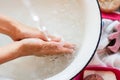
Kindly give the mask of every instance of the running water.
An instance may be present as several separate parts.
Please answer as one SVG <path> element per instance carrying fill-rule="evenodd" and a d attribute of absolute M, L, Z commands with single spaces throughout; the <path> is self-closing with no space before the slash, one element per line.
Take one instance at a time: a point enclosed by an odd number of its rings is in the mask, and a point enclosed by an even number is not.
<path fill-rule="evenodd" d="M 44 32 L 44 33 L 46 36 L 48 41 L 52 41 L 51 40 L 48 36 L 49 33 L 48 32 L 45 26 L 44 27 L 42 23 L 39 22 L 41 22 L 39 16 L 38 15 L 34 10 L 31 4 L 31 0 L 22 0 L 23 3 L 27 10 L 29 11 L 30 15 L 36 26 L 40 31 Z"/>
<path fill-rule="evenodd" d="M 37 14 L 34 10 L 31 4 L 30 0 L 22 0 L 23 3 L 25 7 L 29 12 L 31 17 L 35 24 L 38 28 L 41 27 L 40 20 L 39 16 Z M 46 29 L 45 26 L 44 29 Z"/>

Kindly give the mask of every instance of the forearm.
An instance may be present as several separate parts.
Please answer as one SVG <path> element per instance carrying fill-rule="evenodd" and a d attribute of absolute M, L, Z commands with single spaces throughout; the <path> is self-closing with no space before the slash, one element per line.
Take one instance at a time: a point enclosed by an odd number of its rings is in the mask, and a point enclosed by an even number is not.
<path fill-rule="evenodd" d="M 0 15 L 0 33 L 1 33 L 5 34 L 11 37 L 14 41 L 18 41 L 26 38 L 39 38 L 45 41 L 48 41 L 48 39 L 46 35 L 46 33 L 41 30 L 38 29 L 34 27 L 30 27 L 26 25 L 19 22 L 18 21 L 11 18 L 7 17 L 3 15 Z M 51 36 L 50 39 L 52 37 L 52 38 L 53 40 L 57 38 L 55 37 L 53 37 Z M 59 39 L 58 40 L 59 42 Z"/>
<path fill-rule="evenodd" d="M 3 15 L 0 15 L 0 33 L 6 34 L 7 35 L 11 37 L 12 39 L 15 35 L 16 37 L 16 32 L 18 34 L 19 33 L 19 29 L 18 28 L 19 24 L 15 21 L 10 18 Z"/>
<path fill-rule="evenodd" d="M 0 64 L 4 63 L 11 60 L 15 59 L 21 56 L 21 54 L 19 50 L 20 46 L 19 42 L 15 42 L 11 44 L 0 48 Z"/>

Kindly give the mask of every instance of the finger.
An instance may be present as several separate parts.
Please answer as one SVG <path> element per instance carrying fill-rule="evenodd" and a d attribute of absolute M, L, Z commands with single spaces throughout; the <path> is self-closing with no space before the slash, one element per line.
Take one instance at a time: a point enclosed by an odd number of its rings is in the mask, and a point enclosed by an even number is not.
<path fill-rule="evenodd" d="M 39 38 L 45 41 L 48 41 L 48 38 L 45 32 L 41 31 L 39 34 Z"/>
<path fill-rule="evenodd" d="M 44 40 L 45 41 L 49 41 L 49 39 L 47 35 L 48 34 L 46 30 L 42 29 L 39 27 L 38 28 L 38 29 L 40 33 L 40 38 Z"/>
<path fill-rule="evenodd" d="M 51 41 L 60 42 L 61 41 L 61 37 L 54 36 L 49 34 L 48 37 L 49 39 L 50 37 Z"/>
<path fill-rule="evenodd" d="M 62 43 L 64 44 L 63 47 L 71 49 L 75 49 L 76 45 L 74 44 L 69 43 L 67 42 Z"/>
<path fill-rule="evenodd" d="M 30 46 L 34 46 L 33 49 L 36 47 L 40 46 L 42 42 L 43 44 L 44 42 L 44 41 L 40 39 L 36 38 L 28 38 L 26 39 L 22 39 L 21 41 L 22 43 Z"/>
<path fill-rule="evenodd" d="M 64 48 L 62 49 L 62 53 L 69 54 L 73 53 L 74 51 L 74 49 Z"/>
<path fill-rule="evenodd" d="M 38 27 L 39 31 L 43 32 L 44 35 L 47 39 L 47 41 L 51 41 L 60 42 L 61 41 L 61 37 L 57 37 L 50 34 L 49 33 L 46 29 L 44 26 L 43 29 L 39 28 Z"/>

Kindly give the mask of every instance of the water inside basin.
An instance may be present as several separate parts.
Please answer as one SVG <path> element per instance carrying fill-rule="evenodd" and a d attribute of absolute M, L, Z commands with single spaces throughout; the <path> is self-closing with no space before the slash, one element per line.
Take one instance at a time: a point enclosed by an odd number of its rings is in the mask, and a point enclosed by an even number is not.
<path fill-rule="evenodd" d="M 79 52 L 79 50 L 83 42 L 84 34 L 84 28 L 85 30 L 84 23 L 84 8 L 80 6 L 83 5 L 82 2 L 80 4 L 79 0 L 35 0 L 25 0 L 25 2 L 21 0 L 0 0 L 0 13 L 1 13 L 16 19 L 17 20 L 28 25 L 36 27 L 36 28 L 45 26 L 48 31 L 52 34 L 56 34 L 63 37 L 65 41 L 68 41 L 76 44 Z M 46 78 L 51 77 L 57 74 L 62 71 L 70 65 L 70 64 L 78 54 L 76 50 L 76 53 L 66 55 L 66 54 L 52 56 L 40 57 L 31 56 L 19 58 L 1 65 L 0 66 L 0 74 L 1 76 L 10 78 L 14 80 L 42 80 Z M 12 42 L 12 41 L 9 37 L 2 34 L 0 34 L 0 45 L 3 46 L 8 44 Z M 38 20 L 35 20 L 35 16 L 36 18 Z"/>

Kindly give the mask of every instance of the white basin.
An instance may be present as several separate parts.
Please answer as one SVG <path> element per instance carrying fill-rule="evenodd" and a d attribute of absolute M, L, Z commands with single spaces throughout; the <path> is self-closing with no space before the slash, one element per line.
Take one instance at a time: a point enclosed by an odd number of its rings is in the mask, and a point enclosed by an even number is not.
<path fill-rule="evenodd" d="M 78 48 L 76 52 L 70 55 L 59 55 L 44 57 L 39 57 L 31 56 L 19 58 L 9 62 L 0 65 L 0 80 L 4 80 L 3 77 L 7 78 L 11 80 L 68 80 L 72 78 L 80 72 L 86 65 L 90 59 L 93 55 L 98 44 L 101 30 L 100 26 L 101 22 L 100 14 L 98 5 L 96 0 L 23 0 L 0 0 L 0 13 L 4 14 L 13 18 L 28 25 L 35 26 L 33 27 L 45 26 L 51 33 L 60 35 L 61 36 L 67 41 L 71 42 L 76 44 Z M 9 37 L 2 34 L 0 34 L 0 46 L 3 46 L 8 44 L 12 42 L 12 41 Z M 32 18 L 36 16 L 38 20 L 40 21 L 36 21 Z M 30 1 L 31 4 L 29 4 L 29 1 Z"/>

